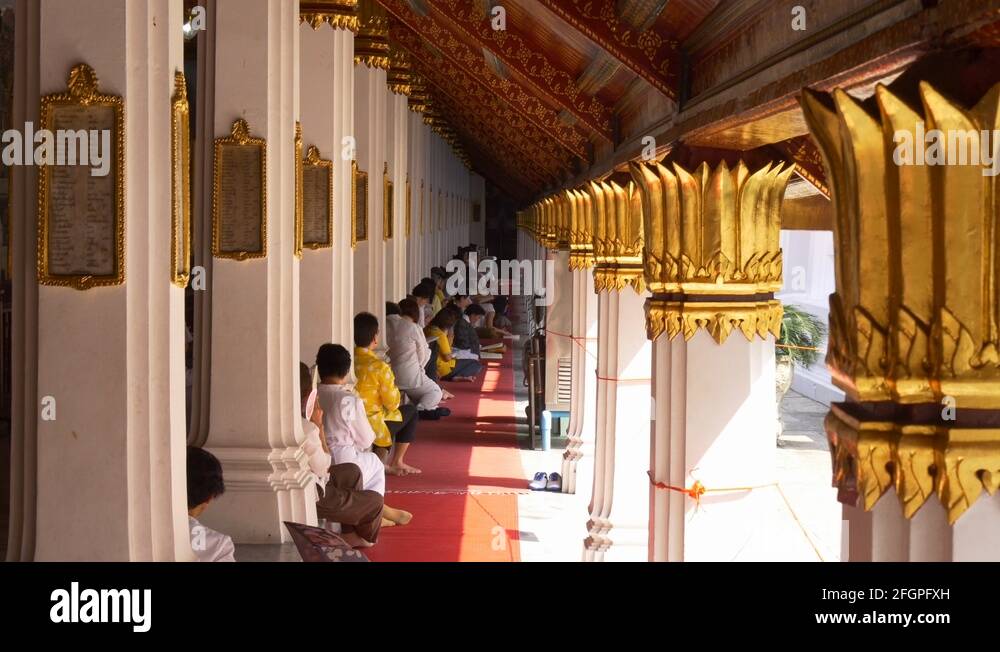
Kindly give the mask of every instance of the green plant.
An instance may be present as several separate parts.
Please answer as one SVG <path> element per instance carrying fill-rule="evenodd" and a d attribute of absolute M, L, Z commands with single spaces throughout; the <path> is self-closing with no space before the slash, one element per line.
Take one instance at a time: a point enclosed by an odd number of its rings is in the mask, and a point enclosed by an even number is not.
<path fill-rule="evenodd" d="M 807 367 L 817 362 L 820 356 L 820 351 L 827 334 L 827 326 L 824 322 L 813 315 L 794 305 L 785 305 L 779 337 L 776 343 L 776 357 L 783 358 L 788 357 L 796 366 Z"/>

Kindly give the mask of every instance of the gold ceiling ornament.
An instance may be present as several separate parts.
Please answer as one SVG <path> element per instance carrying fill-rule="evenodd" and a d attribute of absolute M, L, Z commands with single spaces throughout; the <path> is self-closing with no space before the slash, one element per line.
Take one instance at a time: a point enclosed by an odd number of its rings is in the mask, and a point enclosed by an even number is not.
<path fill-rule="evenodd" d="M 318 30 L 323 24 L 328 24 L 334 29 L 348 30 L 357 33 L 359 29 L 359 22 L 357 12 L 358 0 L 303 0 L 300 4 L 300 22 L 309 24 L 314 30 Z"/>
<path fill-rule="evenodd" d="M 390 52 L 388 36 L 389 30 L 389 22 L 384 8 L 375 0 L 357 0 L 358 6 L 359 29 L 355 38 L 355 63 L 365 65 L 371 68 L 377 68 L 388 70 L 390 66 Z"/>
<path fill-rule="evenodd" d="M 566 191 L 571 199 L 570 230 L 570 248 L 569 269 L 574 270 L 586 270 L 594 265 L 592 227 L 592 217 L 593 205 L 591 196 L 584 187 Z"/>
<path fill-rule="evenodd" d="M 645 245 L 642 254 L 645 281 L 653 295 L 646 303 L 647 336 L 653 341 L 665 333 L 670 340 L 680 334 L 689 341 L 700 328 L 706 330 L 719 345 L 736 330 L 749 340 L 779 335 L 782 315 L 781 305 L 772 295 L 782 287 L 782 254 L 780 248 L 780 210 L 785 188 L 794 168 L 781 163 L 766 165 L 752 174 L 742 160 L 732 169 L 724 161 L 713 169 L 704 163 L 691 172 L 676 163 L 631 163 L 631 172 L 641 196 Z"/>
<path fill-rule="evenodd" d="M 630 286 L 639 294 L 645 291 L 642 258 L 643 247 L 642 204 L 638 187 L 630 180 L 621 185 L 617 180 L 608 179 L 599 181 L 590 181 L 587 188 L 592 204 L 592 237 L 595 265 L 594 274 L 595 292 L 608 291 L 621 291 Z"/>
<path fill-rule="evenodd" d="M 971 109 L 946 98 L 926 82 L 919 83 L 923 111 L 917 112 L 885 86 L 877 86 L 875 98 L 862 104 L 838 88 L 832 95 L 803 91 L 802 106 L 807 123 L 824 157 L 835 212 L 836 293 L 831 296 L 829 353 L 827 359 L 835 383 L 854 401 L 891 401 L 907 404 L 938 402 L 951 396 L 957 408 L 1000 409 L 1000 317 L 998 291 L 996 178 L 985 166 L 969 164 L 924 165 L 895 163 L 896 133 L 922 134 L 926 132 L 960 133 L 976 154 L 980 151 L 982 130 L 992 131 L 1000 118 L 1000 84 L 995 86 Z"/>
<path fill-rule="evenodd" d="M 390 60 L 389 69 L 387 75 L 387 84 L 391 92 L 408 97 L 412 94 L 414 88 L 413 83 L 414 75 L 409 55 L 405 50 L 390 44 Z"/>
<path fill-rule="evenodd" d="M 985 492 L 994 494 L 1000 484 L 1000 324 L 998 289 L 996 178 L 977 156 L 985 146 L 982 134 L 994 133 L 1000 117 L 1000 83 L 969 108 L 942 95 L 928 82 L 919 83 L 920 108 L 880 84 L 873 98 L 861 103 L 838 88 L 831 94 L 804 90 L 801 102 L 806 122 L 823 155 L 835 215 L 836 291 L 830 298 L 830 339 L 827 363 L 836 385 L 845 391 L 849 401 L 833 405 L 825 423 L 840 501 L 870 510 L 891 485 L 907 518 L 911 518 L 933 493 L 937 495 L 952 525 Z M 966 148 L 949 161 L 944 143 Z M 898 149 L 907 139 L 919 152 Z M 944 160 L 932 159 L 935 146 Z"/>
<path fill-rule="evenodd" d="M 889 488 L 894 488 L 906 518 L 912 518 L 931 496 L 936 495 L 946 511 L 949 524 L 954 524 L 985 492 L 992 497 L 1000 487 L 1000 428 L 961 428 L 930 424 L 904 424 L 898 419 L 869 419 L 853 414 L 848 404 L 834 404 L 825 421 L 833 464 L 833 485 L 838 488 L 838 500 L 870 511 Z"/>
<path fill-rule="evenodd" d="M 411 81 L 411 90 L 408 96 L 408 109 L 416 113 L 422 113 L 426 111 L 428 107 L 429 94 L 427 90 L 426 83 L 422 75 L 416 71 L 411 69 L 410 75 Z"/>

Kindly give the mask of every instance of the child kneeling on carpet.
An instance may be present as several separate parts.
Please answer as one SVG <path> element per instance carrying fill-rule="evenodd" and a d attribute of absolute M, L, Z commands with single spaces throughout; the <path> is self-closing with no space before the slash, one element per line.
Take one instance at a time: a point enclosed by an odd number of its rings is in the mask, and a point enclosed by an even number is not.
<path fill-rule="evenodd" d="M 377 455 L 370 450 L 376 438 L 365 411 L 365 405 L 361 398 L 345 386 L 352 362 L 351 356 L 343 346 L 327 343 L 320 347 L 316 360 L 321 383 L 317 387 L 317 401 L 323 412 L 323 430 L 334 464 L 354 463 L 362 470 L 363 489 L 372 490 L 384 496 L 385 490 L 385 467 Z M 382 525 L 405 524 L 412 518 L 412 514 L 385 505 L 383 515 L 389 522 Z"/>

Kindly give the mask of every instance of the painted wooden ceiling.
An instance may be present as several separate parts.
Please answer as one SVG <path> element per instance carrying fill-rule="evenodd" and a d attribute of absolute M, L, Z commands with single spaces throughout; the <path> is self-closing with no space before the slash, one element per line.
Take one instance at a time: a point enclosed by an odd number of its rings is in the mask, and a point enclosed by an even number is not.
<path fill-rule="evenodd" d="M 475 170 L 520 201 L 557 187 L 594 162 L 595 152 L 609 152 L 621 142 L 622 121 L 653 93 L 674 102 L 677 98 L 681 65 L 679 45 L 718 4 L 720 0 L 426 0 L 376 0 L 388 12 L 390 44 L 408 53 L 414 70 L 425 80 L 431 107 L 450 125 Z M 494 29 L 494 7 L 503 7 L 506 29 Z"/>

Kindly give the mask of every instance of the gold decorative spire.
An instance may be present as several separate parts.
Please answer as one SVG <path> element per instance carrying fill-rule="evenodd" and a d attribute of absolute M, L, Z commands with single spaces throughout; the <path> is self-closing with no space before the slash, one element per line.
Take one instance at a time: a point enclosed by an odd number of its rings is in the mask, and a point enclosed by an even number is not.
<path fill-rule="evenodd" d="M 834 407 L 826 421 L 834 462 L 834 480 L 845 503 L 859 501 L 869 510 L 890 486 L 895 488 L 908 518 L 935 492 L 953 523 L 985 490 L 992 494 L 1000 482 L 1000 343 L 997 282 L 1000 272 L 997 256 L 997 177 L 983 164 L 968 164 L 972 154 L 987 149 L 981 135 L 997 129 L 1000 110 L 1000 84 L 992 88 L 975 106 L 966 107 L 947 98 L 925 81 L 919 84 L 919 109 L 885 86 L 878 86 L 875 97 L 862 103 L 838 88 L 832 95 L 805 90 L 801 101 L 804 116 L 823 155 L 835 213 L 836 293 L 830 297 L 830 340 L 827 362 L 836 385 L 848 394 L 848 402 Z M 961 159 L 930 165 L 930 149 L 910 161 L 895 150 L 908 133 L 915 148 L 927 148 L 932 129 L 943 135 L 961 134 Z M 954 420 L 945 417 L 950 406 Z"/>
<path fill-rule="evenodd" d="M 630 170 L 641 191 L 645 239 L 643 258 L 645 278 L 654 297 L 647 301 L 647 335 L 654 340 L 665 332 L 670 339 L 682 334 L 687 340 L 704 327 L 719 344 L 737 329 L 748 339 L 779 334 L 782 310 L 772 294 L 782 286 L 782 258 L 779 244 L 780 210 L 784 189 L 794 168 L 769 164 L 752 174 L 742 160 L 731 170 L 724 161 L 713 170 L 705 163 L 691 172 L 675 163 L 669 168 L 661 163 L 633 163 Z"/>

